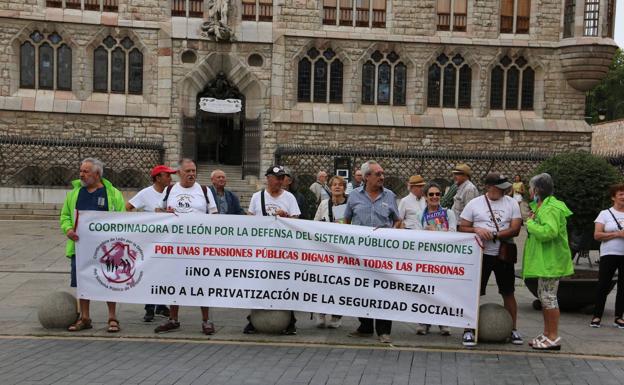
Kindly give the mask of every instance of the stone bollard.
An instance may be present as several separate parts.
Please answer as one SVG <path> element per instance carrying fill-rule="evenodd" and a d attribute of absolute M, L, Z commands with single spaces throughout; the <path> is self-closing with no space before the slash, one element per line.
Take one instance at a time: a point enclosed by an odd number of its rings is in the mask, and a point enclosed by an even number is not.
<path fill-rule="evenodd" d="M 507 310 L 501 305 L 492 303 L 481 304 L 479 310 L 478 333 L 478 338 L 479 342 L 505 342 L 510 337 L 513 326 L 513 321 L 511 316 Z"/>
<path fill-rule="evenodd" d="M 251 312 L 250 320 L 252 324 L 258 332 L 270 334 L 279 334 L 289 325 L 291 317 L 290 311 L 282 310 L 271 310 L 253 309 Z"/>
<path fill-rule="evenodd" d="M 75 322 L 78 317 L 77 299 L 71 294 L 63 291 L 54 292 L 46 296 L 41 303 L 38 309 L 38 315 L 39 321 L 44 328 L 49 329 L 54 329 L 58 328 L 65 329 Z"/>

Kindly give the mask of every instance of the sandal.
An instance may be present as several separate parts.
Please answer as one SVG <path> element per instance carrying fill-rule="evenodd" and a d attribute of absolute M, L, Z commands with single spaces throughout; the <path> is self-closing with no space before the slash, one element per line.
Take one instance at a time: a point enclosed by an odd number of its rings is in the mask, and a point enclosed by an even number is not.
<path fill-rule="evenodd" d="M 557 351 L 561 349 L 561 337 L 556 338 L 554 341 L 549 339 L 548 337 L 543 336 L 544 339 L 536 341 L 535 342 L 532 347 L 533 349 L 538 350 L 555 350 Z"/>
<path fill-rule="evenodd" d="M 614 320 L 614 326 L 621 329 L 624 329 L 624 319 L 623 319 L 620 317 L 619 317 Z"/>
<path fill-rule="evenodd" d="M 82 330 L 90 329 L 92 328 L 92 324 L 91 319 L 84 319 L 80 318 L 73 324 L 69 326 L 67 330 L 71 332 L 81 331 Z"/>
<path fill-rule="evenodd" d="M 593 317 L 590 323 L 590 327 L 595 328 L 600 328 L 601 326 L 601 318 L 599 317 Z"/>
<path fill-rule="evenodd" d="M 120 331 L 120 327 L 119 322 L 117 319 L 111 318 L 108 321 L 108 327 L 107 332 L 111 333 L 115 333 Z"/>
<path fill-rule="evenodd" d="M 540 334 L 530 341 L 529 341 L 528 345 L 531 346 L 533 346 L 541 341 L 546 338 L 543 334 Z"/>

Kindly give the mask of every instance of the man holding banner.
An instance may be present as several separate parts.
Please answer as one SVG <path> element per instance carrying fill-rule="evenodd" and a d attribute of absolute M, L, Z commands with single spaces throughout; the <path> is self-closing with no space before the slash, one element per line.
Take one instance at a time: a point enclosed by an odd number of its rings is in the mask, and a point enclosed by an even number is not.
<path fill-rule="evenodd" d="M 281 166 L 275 165 L 268 168 L 265 174 L 267 187 L 258 192 L 254 193 L 251 199 L 248 214 L 256 216 L 274 216 L 294 218 L 298 218 L 301 213 L 296 199 L 294 195 L 282 188 L 284 179 L 287 175 L 286 170 Z M 296 318 L 292 310 L 290 322 L 286 329 L 282 331 L 282 334 L 289 335 L 296 335 Z M 247 319 L 250 321 L 244 328 L 243 333 L 248 334 L 254 334 L 256 331 L 248 315 Z"/>
<path fill-rule="evenodd" d="M 370 160 L 362 164 L 361 170 L 364 180 L 364 185 L 354 190 L 349 196 L 345 213 L 346 223 L 377 228 L 399 227 L 401 222 L 394 192 L 384 188 L 384 170 L 376 161 Z M 371 337 L 376 329 L 380 342 L 385 343 L 391 343 L 390 337 L 392 321 L 359 317 L 360 325 L 356 331 L 350 333 L 349 336 L 356 337 Z"/>
<path fill-rule="evenodd" d="M 60 214 L 60 225 L 63 232 L 68 238 L 66 245 L 66 255 L 71 261 L 71 287 L 77 287 L 77 276 L 75 242 L 79 241 L 79 237 L 76 231 L 76 227 L 78 220 L 78 211 L 86 210 L 103 211 L 125 211 L 124 199 L 120 191 L 114 187 L 110 182 L 102 177 L 104 164 L 99 160 L 94 158 L 87 158 L 82 161 L 80 168 L 80 179 L 72 182 L 73 188 L 67 195 Z M 90 299 L 79 298 L 81 317 L 67 329 L 72 332 L 93 328 L 90 316 Z M 116 302 L 107 301 L 108 311 L 108 332 L 120 332 L 119 321 L 115 318 Z M 110 268 L 118 269 L 118 265 L 113 266 L 109 264 Z M 82 258 L 89 258 L 85 254 Z"/>
<path fill-rule="evenodd" d="M 161 211 L 173 213 L 177 215 L 191 213 L 217 214 L 218 211 L 215 199 L 210 190 L 206 186 L 202 186 L 196 182 L 196 166 L 193 160 L 184 157 L 179 163 L 178 173 L 180 181 L 173 185 L 165 188 Z M 179 305 L 170 305 L 170 318 L 164 323 L 155 328 L 155 333 L 159 333 L 175 331 L 180 328 L 180 324 L 178 320 Z M 202 320 L 202 332 L 207 335 L 211 335 L 215 333 L 215 328 L 213 323 L 209 318 L 209 308 L 201 306 Z"/>

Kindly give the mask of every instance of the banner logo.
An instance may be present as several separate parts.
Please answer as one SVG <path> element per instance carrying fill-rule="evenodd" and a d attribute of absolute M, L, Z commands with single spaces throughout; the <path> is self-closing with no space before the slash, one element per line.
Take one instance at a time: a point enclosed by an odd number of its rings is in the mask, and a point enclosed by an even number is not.
<path fill-rule="evenodd" d="M 93 258 L 97 263 L 98 268 L 95 268 L 93 272 L 97 280 L 102 286 L 115 291 L 126 290 L 138 284 L 143 276 L 143 272 L 138 269 L 144 258 L 141 248 L 135 243 L 124 238 L 116 238 L 102 242 L 95 251 Z"/>

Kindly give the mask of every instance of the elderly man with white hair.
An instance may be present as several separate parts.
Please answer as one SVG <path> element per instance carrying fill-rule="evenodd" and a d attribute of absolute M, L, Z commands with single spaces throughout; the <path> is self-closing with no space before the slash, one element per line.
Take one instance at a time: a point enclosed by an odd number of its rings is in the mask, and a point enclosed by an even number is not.
<path fill-rule="evenodd" d="M 209 188 L 215 199 L 219 214 L 245 215 L 245 211 L 241 208 L 238 196 L 228 189 L 226 189 L 227 179 L 225 172 L 219 169 L 215 169 L 211 174 L 211 180 L 212 184 Z"/>
<path fill-rule="evenodd" d="M 86 158 L 80 164 L 80 178 L 72 182 L 73 189 L 67 193 L 60 215 L 60 223 L 61 229 L 68 239 L 66 245 L 66 256 L 71 260 L 71 287 L 76 287 L 76 258 L 87 258 L 90 256 L 76 256 L 75 249 L 75 242 L 79 241 L 79 237 L 75 230 L 76 210 L 112 211 L 125 211 L 125 203 L 121 192 L 112 185 L 110 181 L 103 178 L 103 164 L 100 160 L 93 158 Z M 90 300 L 80 298 L 80 318 L 67 329 L 73 332 L 92 328 L 92 322 L 90 318 Z M 119 322 L 115 317 L 116 303 L 107 301 L 108 311 L 108 332 L 120 332 Z"/>
<path fill-rule="evenodd" d="M 321 170 L 317 174 L 317 180 L 308 188 L 316 195 L 316 203 L 319 204 L 323 200 L 328 199 L 331 195 L 327 182 L 328 176 L 326 172 Z"/>

